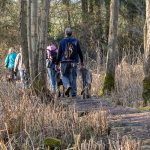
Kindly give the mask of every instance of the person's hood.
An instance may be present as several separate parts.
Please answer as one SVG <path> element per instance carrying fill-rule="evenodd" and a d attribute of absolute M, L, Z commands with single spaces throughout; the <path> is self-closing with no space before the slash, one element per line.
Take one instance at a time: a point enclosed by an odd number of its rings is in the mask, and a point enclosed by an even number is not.
<path fill-rule="evenodd" d="M 55 45 L 53 44 L 49 46 L 47 46 L 47 50 L 48 50 L 52 51 L 57 49 Z"/>

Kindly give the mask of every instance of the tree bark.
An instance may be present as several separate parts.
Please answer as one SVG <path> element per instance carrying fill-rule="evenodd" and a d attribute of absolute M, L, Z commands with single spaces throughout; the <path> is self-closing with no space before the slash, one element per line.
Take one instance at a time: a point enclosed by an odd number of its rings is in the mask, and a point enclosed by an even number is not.
<path fill-rule="evenodd" d="M 105 16 L 105 20 L 104 27 L 105 25 L 104 29 L 105 35 L 105 39 L 108 43 L 109 28 L 109 24 L 110 12 L 110 0 L 104 0 L 105 6 L 105 11 L 106 11 Z"/>
<path fill-rule="evenodd" d="M 94 5 L 94 1 L 93 0 L 89 0 L 89 14 L 93 14 Z"/>
<path fill-rule="evenodd" d="M 39 63 L 38 68 L 39 76 L 38 80 L 39 84 L 39 90 L 42 91 L 46 91 L 46 84 L 47 86 L 46 81 L 46 50 L 47 42 L 48 26 L 48 22 L 49 12 L 50 0 L 46 0 L 42 1 L 41 20 L 40 32 L 39 35 L 40 33 L 39 53 Z"/>
<path fill-rule="evenodd" d="M 31 60 L 30 68 L 31 66 L 30 72 L 31 86 L 33 90 L 37 93 L 38 93 L 38 89 L 37 85 L 38 81 L 38 74 L 39 76 L 38 71 L 38 1 L 36 0 L 31 0 L 31 50 L 30 48 L 31 52 L 31 58 L 30 62 Z"/>
<path fill-rule="evenodd" d="M 82 22 L 85 23 L 87 22 L 88 10 L 88 0 L 81 0 L 82 14 Z"/>
<path fill-rule="evenodd" d="M 110 11 L 111 11 L 110 16 L 109 34 L 108 43 L 108 50 L 107 57 L 106 68 L 106 72 L 104 82 L 103 91 L 104 95 L 105 93 L 109 93 L 114 89 L 115 83 L 115 72 L 117 57 L 117 38 L 118 22 L 119 6 L 119 0 L 111 0 Z"/>
<path fill-rule="evenodd" d="M 27 0 L 21 0 L 20 3 L 21 3 L 20 16 L 20 26 L 21 36 L 21 40 L 22 52 L 23 62 L 25 66 L 26 70 L 26 71 L 29 75 L 29 63 L 28 48 L 27 33 Z"/>
<path fill-rule="evenodd" d="M 148 105 L 148 104 L 150 101 L 150 0 L 146 0 L 146 18 L 144 30 L 144 72 L 143 87 L 143 91 L 142 95 L 144 100 L 144 106 Z"/>
<path fill-rule="evenodd" d="M 95 13 L 96 17 L 95 15 L 96 21 L 96 31 L 94 32 L 95 36 L 95 41 L 97 41 L 97 48 L 96 46 L 97 52 L 96 50 L 97 54 L 97 72 L 99 75 L 100 71 L 100 67 L 102 66 L 103 62 L 103 50 L 102 46 L 103 38 L 102 40 L 103 36 L 102 38 L 103 33 L 102 26 L 102 10 L 101 8 L 102 4 L 102 0 L 95 0 L 95 7 L 96 5 L 95 10 L 96 12 Z"/>
<path fill-rule="evenodd" d="M 29 60 L 28 58 L 29 64 L 29 74 L 30 72 L 29 76 L 31 76 L 32 71 L 33 73 L 32 68 L 32 54 L 31 39 L 31 0 L 27 0 L 27 34 L 28 48 L 28 54 Z"/>
<path fill-rule="evenodd" d="M 29 60 L 30 75 L 30 79 L 31 87 L 33 90 L 33 91 L 37 92 L 37 88 L 38 72 L 38 1 L 36 0 L 28 0 L 27 7 L 27 17 L 28 15 L 27 24 L 27 28 L 28 40 L 28 44 Z"/>
<path fill-rule="evenodd" d="M 70 27 L 71 27 L 71 20 L 70 7 L 70 0 L 63 0 L 63 4 L 66 6 L 67 16 L 67 24 L 66 22 L 65 26 Z"/>

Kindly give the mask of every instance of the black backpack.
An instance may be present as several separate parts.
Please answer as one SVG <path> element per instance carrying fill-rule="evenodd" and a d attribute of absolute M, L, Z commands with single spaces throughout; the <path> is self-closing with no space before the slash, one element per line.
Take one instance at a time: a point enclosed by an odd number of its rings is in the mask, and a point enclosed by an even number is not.
<path fill-rule="evenodd" d="M 52 59 L 52 63 L 56 63 L 57 59 L 57 51 L 56 50 L 52 50 L 51 52 L 50 50 L 50 54 Z"/>

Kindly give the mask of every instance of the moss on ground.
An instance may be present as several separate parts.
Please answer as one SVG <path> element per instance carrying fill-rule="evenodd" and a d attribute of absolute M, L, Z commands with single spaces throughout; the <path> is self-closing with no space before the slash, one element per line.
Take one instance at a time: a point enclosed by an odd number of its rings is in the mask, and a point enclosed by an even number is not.
<path fill-rule="evenodd" d="M 111 92 L 114 88 L 115 83 L 115 79 L 113 75 L 107 73 L 105 76 L 103 88 L 100 92 L 100 95 L 110 94 Z"/>
<path fill-rule="evenodd" d="M 138 109 L 143 112 L 144 111 L 150 111 L 150 106 L 145 106 L 147 107 L 139 107 Z"/>
<path fill-rule="evenodd" d="M 142 96 L 144 100 L 144 106 L 147 106 L 148 104 L 149 101 L 150 103 L 150 79 L 145 77 L 143 81 L 143 91 Z"/>
<path fill-rule="evenodd" d="M 55 148 L 59 149 L 61 147 L 61 143 L 62 143 L 60 139 L 48 137 L 48 139 L 47 137 L 44 141 L 44 145 L 45 147 L 51 149 L 49 150 L 54 150 Z"/>

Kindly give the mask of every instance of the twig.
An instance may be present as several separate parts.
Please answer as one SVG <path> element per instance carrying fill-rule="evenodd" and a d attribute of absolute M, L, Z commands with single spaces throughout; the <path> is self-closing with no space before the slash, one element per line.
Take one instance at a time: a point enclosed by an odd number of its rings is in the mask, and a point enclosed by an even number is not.
<path fill-rule="evenodd" d="M 25 132 L 28 136 L 31 142 L 32 148 L 32 150 L 36 149 L 34 147 L 34 145 L 31 139 L 30 134 L 26 131 L 28 130 L 24 129 Z"/>

